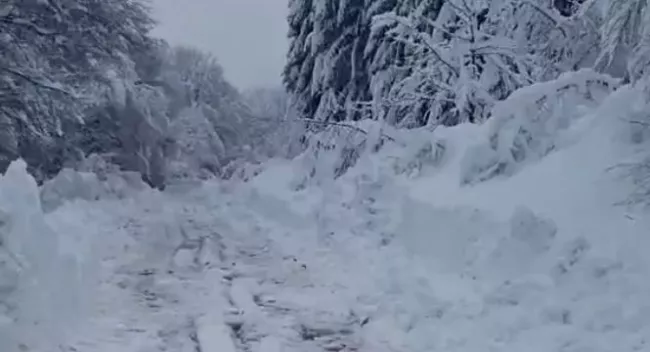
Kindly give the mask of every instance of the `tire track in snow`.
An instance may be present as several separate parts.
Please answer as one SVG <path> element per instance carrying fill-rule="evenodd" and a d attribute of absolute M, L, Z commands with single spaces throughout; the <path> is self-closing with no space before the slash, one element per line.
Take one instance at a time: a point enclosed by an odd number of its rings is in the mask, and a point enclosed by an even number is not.
<path fill-rule="evenodd" d="M 314 351 L 342 352 L 359 350 L 362 341 L 357 331 L 367 322 L 355 315 L 351 309 L 341 312 L 323 305 L 319 298 L 323 288 L 319 286 L 309 267 L 294 255 L 285 252 L 285 248 L 273 238 L 271 227 L 265 226 L 257 214 L 247 208 L 244 204 L 239 205 L 232 201 L 230 208 L 231 224 L 237 224 L 238 229 L 232 229 L 228 236 L 223 236 L 224 250 L 224 276 L 227 282 L 227 299 L 231 307 L 227 314 L 226 321 L 235 336 L 238 350 L 245 352 Z"/>
<path fill-rule="evenodd" d="M 105 245 L 94 313 L 83 330 L 70 342 L 65 350 L 81 352 L 112 352 L 118 350 L 124 352 L 234 352 L 235 348 L 227 349 L 232 342 L 223 320 L 221 310 L 224 306 L 219 265 L 222 248 L 219 234 L 211 232 L 201 222 L 194 219 L 195 209 L 170 202 L 162 209 L 150 209 L 149 204 L 137 204 L 134 208 L 114 209 L 115 228 L 106 230 L 113 242 Z M 185 217 L 180 221 L 170 214 L 185 213 Z"/>
<path fill-rule="evenodd" d="M 317 224 L 310 224 L 309 216 L 298 216 L 262 194 L 250 199 L 240 192 L 234 194 L 210 193 L 208 188 L 183 195 L 166 196 L 161 200 L 147 200 L 147 204 L 135 203 L 124 209 L 114 209 L 118 229 L 108 229 L 126 242 L 105 253 L 111 260 L 102 273 L 104 282 L 100 295 L 105 308 L 82 339 L 87 344 L 75 343 L 78 352 L 237 352 L 360 352 L 406 351 L 405 345 L 391 333 L 383 337 L 384 332 L 398 330 L 398 324 L 385 314 L 382 318 L 369 317 L 368 304 L 400 306 L 401 302 L 378 302 L 377 278 L 394 274 L 382 272 L 378 277 L 373 261 L 383 261 L 387 253 L 364 247 L 364 234 L 335 236 L 328 235 L 319 221 L 335 225 L 336 219 L 320 217 Z M 268 205 L 273 205 L 273 212 L 268 212 Z"/>

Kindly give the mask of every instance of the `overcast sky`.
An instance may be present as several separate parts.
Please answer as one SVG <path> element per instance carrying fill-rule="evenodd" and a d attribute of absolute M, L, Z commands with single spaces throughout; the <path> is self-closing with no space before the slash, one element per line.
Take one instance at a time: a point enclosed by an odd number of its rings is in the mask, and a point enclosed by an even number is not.
<path fill-rule="evenodd" d="M 287 11 L 287 0 L 151 0 L 155 16 L 160 23 L 154 34 L 168 40 L 173 44 L 190 44 L 199 48 L 210 51 L 215 54 L 224 68 L 226 76 L 232 83 L 241 88 L 276 85 L 280 84 L 280 75 L 287 47 L 285 15 Z"/>

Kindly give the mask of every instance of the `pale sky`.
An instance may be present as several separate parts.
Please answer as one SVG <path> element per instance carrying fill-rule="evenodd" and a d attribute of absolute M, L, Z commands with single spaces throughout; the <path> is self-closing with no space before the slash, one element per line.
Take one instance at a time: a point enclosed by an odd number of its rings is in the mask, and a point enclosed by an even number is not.
<path fill-rule="evenodd" d="M 154 34 L 167 40 L 173 44 L 188 44 L 213 53 L 224 68 L 227 79 L 239 88 L 249 88 L 259 86 L 270 86 L 279 85 L 281 81 L 280 74 L 284 63 L 287 46 L 287 27 L 286 22 L 287 0 L 151 0 L 156 18 L 160 23 Z"/>

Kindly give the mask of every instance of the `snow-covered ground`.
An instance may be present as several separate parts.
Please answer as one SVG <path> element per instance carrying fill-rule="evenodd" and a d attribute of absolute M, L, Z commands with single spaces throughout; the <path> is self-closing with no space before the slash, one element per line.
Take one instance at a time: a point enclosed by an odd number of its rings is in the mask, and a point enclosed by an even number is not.
<path fill-rule="evenodd" d="M 631 184 L 609 168 L 634 156 L 636 146 L 628 140 L 628 125 L 616 117 L 630 115 L 634 93 L 624 89 L 584 104 L 579 99 L 561 112 L 569 120 L 548 122 L 540 132 L 538 119 L 526 125 L 531 134 L 524 158 L 504 159 L 500 145 L 489 147 L 491 135 L 516 144 L 522 121 L 499 118 L 484 126 L 460 126 L 432 131 L 385 131 L 397 142 L 387 143 L 378 153 L 363 152 L 352 168 L 336 179 L 330 178 L 338 149 L 314 157 L 309 152 L 295 160 L 268 161 L 249 182 L 229 181 L 171 187 L 164 192 L 138 190 L 128 196 L 106 197 L 99 193 L 53 205 L 50 213 L 41 213 L 37 191 L 18 162 L 0 182 L 1 232 L 4 247 L 22 255 L 18 258 L 3 252 L 0 258 L 0 302 L 0 334 L 2 351 L 149 352 L 261 352 L 324 351 L 413 352 L 536 351 L 595 352 L 650 351 L 650 258 L 647 254 L 650 219 L 646 209 L 614 205 L 633 191 Z M 57 246 L 67 256 L 55 255 Z"/>

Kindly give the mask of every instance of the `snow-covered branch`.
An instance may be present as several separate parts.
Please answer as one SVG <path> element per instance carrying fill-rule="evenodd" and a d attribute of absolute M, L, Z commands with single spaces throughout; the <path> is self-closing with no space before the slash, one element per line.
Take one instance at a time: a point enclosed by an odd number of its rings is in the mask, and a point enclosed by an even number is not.
<path fill-rule="evenodd" d="M 2 71 L 10 74 L 26 81 L 32 84 L 37 87 L 63 94 L 70 97 L 74 97 L 74 94 L 61 87 L 60 85 L 49 82 L 45 82 L 39 79 L 35 78 L 16 69 L 11 68 L 4 66 L 0 66 L 0 71 Z"/>
<path fill-rule="evenodd" d="M 60 34 L 54 31 L 47 29 L 41 27 L 31 21 L 19 18 L 14 18 L 6 16 L 0 18 L 0 22 L 10 25 L 14 25 L 19 26 L 26 27 L 30 29 L 40 35 L 46 36 L 50 36 Z"/>
<path fill-rule="evenodd" d="M 568 37 L 566 30 L 562 26 L 563 22 L 556 13 L 552 10 L 545 9 L 534 2 L 530 0 L 518 0 L 522 5 L 526 5 L 535 10 L 555 25 L 554 28 L 560 31 L 564 37 Z"/>

